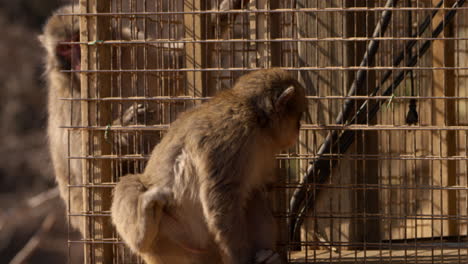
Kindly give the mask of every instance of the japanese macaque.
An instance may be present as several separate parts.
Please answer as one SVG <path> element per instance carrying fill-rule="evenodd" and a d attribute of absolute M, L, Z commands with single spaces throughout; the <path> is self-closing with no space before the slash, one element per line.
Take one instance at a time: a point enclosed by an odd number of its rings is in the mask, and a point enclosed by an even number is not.
<path fill-rule="evenodd" d="M 182 114 L 171 126 L 159 144 L 154 149 L 143 173 L 124 176 L 115 187 L 111 213 L 113 222 L 118 232 L 129 247 L 149 264 L 221 263 L 232 264 L 255 263 L 282 263 L 279 255 L 275 252 L 276 236 L 274 219 L 268 206 L 266 186 L 274 180 L 275 154 L 295 143 L 299 133 L 301 115 L 306 109 L 307 104 L 303 87 L 286 71 L 279 69 L 269 69 L 252 72 L 240 78 L 232 89 L 224 90 L 209 101 Z"/>
<path fill-rule="evenodd" d="M 81 102 L 73 99 L 80 99 L 80 74 L 69 70 L 80 70 L 81 60 L 80 45 L 62 42 L 79 42 L 79 17 L 62 14 L 79 14 L 78 6 L 65 6 L 56 11 L 49 19 L 44 27 L 43 33 L 39 38 L 46 51 L 45 62 L 46 68 L 45 75 L 48 87 L 48 134 L 50 151 L 56 179 L 59 187 L 61 196 L 65 202 L 71 214 L 83 214 L 83 193 L 81 185 L 86 183 L 82 178 L 81 160 L 67 157 L 82 157 L 82 139 L 80 131 L 68 131 L 60 126 L 81 126 Z M 142 46 L 134 47 L 124 46 L 112 47 L 114 68 L 127 70 L 138 69 L 157 69 L 156 63 L 163 61 L 169 67 L 175 67 L 173 62 L 180 58 L 176 52 L 180 52 L 181 48 L 171 49 L 154 45 L 146 48 L 145 53 Z M 112 79 L 112 96 L 118 97 L 143 96 L 154 96 L 162 94 L 159 85 L 165 81 L 156 80 L 158 76 L 126 73 Z M 155 111 L 161 106 L 151 102 L 139 103 L 128 101 L 112 104 L 112 114 L 113 121 L 109 126 L 124 126 L 138 124 L 154 124 L 158 122 Z M 113 145 L 115 152 L 122 155 L 129 154 L 136 149 L 135 144 L 138 140 L 128 134 L 112 133 Z M 142 146 L 148 146 L 146 151 L 148 155 L 160 137 L 143 135 Z M 72 226 L 84 233 L 83 218 L 79 216 L 74 216 L 69 218 Z M 123 28 L 120 33 L 116 31 L 112 33 L 127 41 L 132 37 L 128 28 Z M 123 166 L 122 173 L 127 174 L 135 169 Z M 138 154 L 146 153 L 144 149 L 137 149 Z M 76 187 L 67 187 L 74 184 Z M 90 118 L 95 120 L 95 115 Z"/>
<path fill-rule="evenodd" d="M 65 44 L 79 41 L 79 6 L 70 5 L 61 8 L 54 13 L 47 22 L 39 39 L 46 51 L 45 61 L 46 69 L 45 74 L 49 88 L 48 103 L 48 133 L 50 150 L 56 179 L 58 183 L 61 195 L 71 214 L 83 214 L 83 194 L 81 185 L 85 183 L 82 178 L 82 161 L 78 159 L 68 159 L 68 157 L 80 157 L 82 153 L 82 137 L 79 131 L 68 131 L 60 126 L 81 126 L 81 101 L 75 99 L 80 99 L 80 74 L 69 70 L 79 71 L 81 64 L 80 44 Z M 140 69 L 182 68 L 184 63 L 183 44 L 179 43 L 170 44 L 126 45 L 112 46 L 112 64 L 114 69 L 133 70 Z M 183 93 L 184 75 L 180 72 L 166 72 L 154 74 L 141 72 L 114 74 L 115 78 L 112 78 L 112 96 L 119 97 L 143 96 L 147 97 L 156 96 L 179 95 Z M 168 121 L 181 107 L 173 106 L 171 111 L 162 112 L 162 104 L 149 102 L 137 103 L 130 101 L 114 103 L 112 113 L 113 120 L 111 126 L 123 126 L 137 124 L 150 125 Z M 179 37 L 183 37 L 183 27 L 175 30 L 168 25 L 160 25 L 160 23 L 147 23 L 146 30 L 147 36 L 135 27 L 130 28 L 130 19 L 123 17 L 118 29 L 114 27 L 112 34 L 115 39 L 130 40 L 135 39 L 142 40 L 154 38 L 174 38 L 169 32 L 181 32 Z M 124 133 L 112 133 L 114 151 L 119 154 L 147 154 L 160 139 L 157 135 L 143 134 L 147 140 L 143 140 L 144 150 L 135 148 L 137 142 L 143 142 Z M 219 5 L 219 9 L 224 11 L 233 8 L 241 8 L 240 0 L 210 1 L 211 6 Z M 113 12 L 132 12 L 131 1 L 113 1 Z M 148 0 L 145 6 L 142 1 L 138 0 L 138 12 L 148 11 L 161 12 L 153 0 Z M 81 216 L 74 216 L 69 218 L 72 226 L 84 232 Z M 177 1 L 174 5 L 164 1 L 163 11 L 174 7 L 183 10 L 183 1 Z M 221 31 L 226 29 L 227 13 L 219 16 L 223 24 Z M 136 170 L 132 168 L 124 168 L 120 173 L 125 174 Z"/>
<path fill-rule="evenodd" d="M 48 124 L 47 131 L 49 142 L 49 147 L 56 180 L 58 184 L 61 196 L 72 213 L 83 213 L 83 203 L 82 190 L 79 188 L 72 188 L 68 189 L 68 184 L 73 185 L 77 185 L 82 183 L 81 164 L 81 160 L 68 160 L 67 156 L 81 156 L 81 133 L 73 131 L 68 132 L 64 129 L 60 129 L 60 126 L 79 126 L 81 121 L 80 102 L 69 101 L 61 100 L 61 98 L 80 98 L 80 83 L 78 74 L 63 73 L 62 70 L 77 70 L 80 66 L 80 49 L 79 45 L 70 45 L 60 44 L 60 42 L 66 42 L 79 41 L 79 22 L 77 17 L 67 16 L 59 16 L 58 13 L 71 13 L 72 6 L 68 6 L 58 10 L 48 21 L 45 25 L 43 35 L 39 36 L 40 41 L 47 52 L 46 59 L 46 70 L 45 75 L 47 80 L 48 90 Z M 81 217 L 71 217 L 70 221 L 73 227 L 78 228 L 83 228 L 81 221 Z"/>

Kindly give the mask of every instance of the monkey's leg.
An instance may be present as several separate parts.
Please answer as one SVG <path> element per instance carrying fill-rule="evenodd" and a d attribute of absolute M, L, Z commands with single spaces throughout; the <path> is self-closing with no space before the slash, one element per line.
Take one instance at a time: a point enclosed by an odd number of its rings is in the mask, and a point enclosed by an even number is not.
<path fill-rule="evenodd" d="M 149 252 L 153 242 L 157 236 L 159 231 L 159 226 L 162 214 L 162 210 L 165 205 L 172 201 L 173 197 L 172 190 L 168 188 L 153 187 L 147 191 L 139 179 L 139 174 L 135 175 L 128 175 L 121 178 L 114 190 L 114 196 L 111 211 L 112 220 L 118 232 L 130 248 L 136 252 Z"/>
<path fill-rule="evenodd" d="M 201 199 L 204 216 L 208 225 L 208 229 L 213 236 L 222 253 L 223 263 L 228 264 L 243 264 L 250 263 L 253 258 L 250 245 L 247 236 L 247 223 L 237 185 L 233 184 L 207 184 L 201 188 Z"/>
<path fill-rule="evenodd" d="M 272 250 L 268 249 L 269 250 L 264 249 L 257 251 L 257 252 L 255 256 L 255 264 L 281 264 L 282 262 L 280 257 L 279 254 Z"/>
<path fill-rule="evenodd" d="M 247 221 L 249 224 L 249 231 L 251 243 L 255 251 L 255 264 L 278 264 L 282 263 L 280 255 L 274 251 L 277 238 L 276 224 L 268 202 L 268 193 L 264 190 L 258 190 L 253 192 L 250 199 L 247 204 Z"/>

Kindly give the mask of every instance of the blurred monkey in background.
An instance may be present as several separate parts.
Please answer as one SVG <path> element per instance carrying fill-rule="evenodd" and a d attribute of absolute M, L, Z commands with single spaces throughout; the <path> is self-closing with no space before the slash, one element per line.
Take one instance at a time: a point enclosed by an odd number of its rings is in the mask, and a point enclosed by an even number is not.
<path fill-rule="evenodd" d="M 83 195 L 82 188 L 68 188 L 68 184 L 73 185 L 83 185 L 81 160 L 75 159 L 68 160 L 68 157 L 78 157 L 82 155 L 82 139 L 80 131 L 62 129 L 61 126 L 81 126 L 81 101 L 75 99 L 81 98 L 80 91 L 81 83 L 79 73 L 70 70 L 80 71 L 81 62 L 80 45 L 62 42 L 78 42 L 80 33 L 79 28 L 79 17 L 66 14 L 79 14 L 79 7 L 70 5 L 60 8 L 52 15 L 44 26 L 43 33 L 39 38 L 46 51 L 45 62 L 45 75 L 48 87 L 48 126 L 47 131 L 52 161 L 61 196 L 73 215 L 83 213 Z M 175 44 L 174 49 L 154 45 L 150 45 L 144 54 L 143 46 L 135 47 L 126 46 L 112 47 L 114 54 L 112 63 L 121 69 L 155 69 L 159 67 L 154 63 L 164 61 L 165 65 L 171 65 L 170 61 L 174 61 L 173 57 L 179 58 L 177 63 L 181 63 L 180 47 Z M 161 122 L 157 113 L 158 107 L 155 103 L 145 101 L 145 105 L 126 101 L 128 102 L 118 102 L 118 106 L 113 108 L 112 115 L 113 121 L 111 126 L 124 126 L 136 124 L 155 124 Z M 114 78 L 112 82 L 112 94 L 119 97 L 142 96 L 157 96 L 161 92 L 158 84 L 162 83 L 153 75 L 135 77 L 130 74 L 123 74 L 118 78 Z M 135 149 L 138 140 L 127 134 L 116 134 L 113 138 L 114 151 L 120 155 L 128 154 Z M 160 139 L 155 136 L 149 137 L 145 134 L 142 146 L 150 146 L 146 149 L 136 151 L 148 153 Z M 79 229 L 83 235 L 84 229 L 81 216 L 74 216 L 69 218 L 73 227 Z M 132 34 L 128 28 L 124 28 L 120 31 L 112 32 L 112 34 L 121 36 L 123 40 L 132 40 Z M 123 174 L 132 172 L 136 168 L 124 167 Z"/>

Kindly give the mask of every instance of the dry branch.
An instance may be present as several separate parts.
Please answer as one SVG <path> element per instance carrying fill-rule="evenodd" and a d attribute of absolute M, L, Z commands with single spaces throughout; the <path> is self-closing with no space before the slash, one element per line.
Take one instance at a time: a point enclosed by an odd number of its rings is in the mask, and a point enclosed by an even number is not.
<path fill-rule="evenodd" d="M 14 232 L 24 225 L 30 225 L 39 222 L 38 219 L 40 219 L 51 212 L 55 208 L 56 202 L 60 202 L 58 188 L 55 187 L 26 200 L 21 202 L 15 207 L 9 209 L 1 215 L 0 222 L 0 251 L 6 246 L 8 245 Z"/>
<path fill-rule="evenodd" d="M 25 262 L 34 252 L 38 247 L 41 241 L 51 228 L 55 222 L 56 218 L 55 213 L 50 213 L 43 221 L 40 228 L 31 238 L 26 244 L 10 262 L 10 264 L 18 264 L 25 263 Z"/>

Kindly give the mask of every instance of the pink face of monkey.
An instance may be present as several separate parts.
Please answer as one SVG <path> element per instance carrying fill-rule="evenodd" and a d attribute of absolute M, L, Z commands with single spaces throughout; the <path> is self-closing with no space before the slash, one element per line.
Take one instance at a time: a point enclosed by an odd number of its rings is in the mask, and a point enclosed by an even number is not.
<path fill-rule="evenodd" d="M 81 63 L 81 53 L 80 44 L 59 43 L 56 47 L 55 51 L 60 64 L 60 68 L 66 70 L 80 70 Z M 66 40 L 66 42 L 79 42 L 79 35 L 75 33 L 71 38 Z"/>

